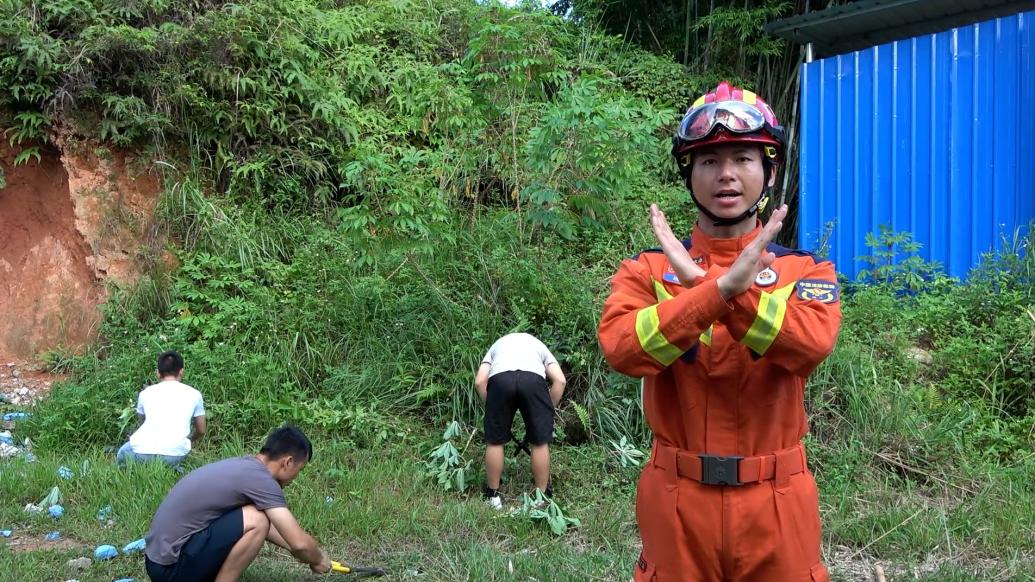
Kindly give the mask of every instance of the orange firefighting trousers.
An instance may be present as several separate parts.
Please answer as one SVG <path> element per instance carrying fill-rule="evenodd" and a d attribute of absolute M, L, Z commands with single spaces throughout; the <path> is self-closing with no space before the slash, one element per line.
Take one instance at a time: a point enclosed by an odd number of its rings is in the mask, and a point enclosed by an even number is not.
<path fill-rule="evenodd" d="M 651 460 L 642 473 L 637 490 L 636 511 L 644 547 L 634 569 L 634 580 L 641 582 L 696 581 L 750 581 L 827 582 L 830 578 L 820 559 L 820 526 L 817 489 L 812 474 L 804 468 L 804 453 L 800 446 L 785 451 L 798 457 L 796 462 L 768 455 L 768 479 L 737 486 L 706 485 L 680 474 L 693 473 L 690 463 L 676 462 L 676 450 L 656 442 Z M 742 468 L 741 480 L 756 478 L 758 469 L 753 467 L 748 476 Z"/>

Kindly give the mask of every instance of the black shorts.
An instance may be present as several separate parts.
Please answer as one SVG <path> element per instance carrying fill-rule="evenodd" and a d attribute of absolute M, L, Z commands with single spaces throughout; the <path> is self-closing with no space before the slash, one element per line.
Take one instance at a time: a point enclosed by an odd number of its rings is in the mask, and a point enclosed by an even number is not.
<path fill-rule="evenodd" d="M 489 379 L 484 428 L 487 443 L 496 445 L 508 443 L 513 437 L 511 428 L 516 410 L 520 410 L 526 427 L 526 439 L 532 446 L 552 443 L 554 409 L 547 382 L 544 378 L 534 373 L 522 371 L 508 371 L 494 375 Z"/>
<path fill-rule="evenodd" d="M 152 582 L 209 582 L 214 580 L 234 545 L 243 537 L 243 512 L 240 507 L 226 513 L 214 521 L 206 528 L 192 535 L 181 548 L 178 561 L 171 565 L 159 565 L 145 557 L 145 565 L 147 573 Z"/>

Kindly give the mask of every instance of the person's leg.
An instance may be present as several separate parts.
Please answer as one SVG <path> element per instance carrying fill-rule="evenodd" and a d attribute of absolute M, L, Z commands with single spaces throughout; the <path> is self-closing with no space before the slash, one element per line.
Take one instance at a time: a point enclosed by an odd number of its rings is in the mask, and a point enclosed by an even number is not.
<path fill-rule="evenodd" d="M 252 504 L 242 507 L 243 534 L 227 555 L 216 577 L 216 582 L 235 582 L 254 560 L 266 539 L 270 528 L 270 523 L 265 513 L 256 509 Z"/>
<path fill-rule="evenodd" d="M 494 493 L 500 486 L 504 462 L 504 445 L 512 439 L 511 427 L 516 410 L 515 395 L 515 384 L 513 380 L 513 372 L 505 372 L 489 378 L 484 427 L 486 442 L 485 462 L 486 476 L 486 488 Z"/>
<path fill-rule="evenodd" d="M 504 463 L 504 445 L 499 445 L 490 444 L 486 445 L 485 458 L 486 482 L 489 489 L 495 490 L 500 487 L 501 479 Z"/>
<path fill-rule="evenodd" d="M 550 469 L 550 453 L 548 444 L 536 445 L 531 447 L 531 463 L 533 476 L 536 488 L 546 493 L 549 485 Z"/>
<path fill-rule="evenodd" d="M 720 551 L 728 535 L 724 530 L 723 516 L 729 511 L 729 505 L 724 502 L 723 487 L 703 485 L 691 480 L 677 477 L 674 468 L 662 468 L 653 457 L 643 469 L 637 486 L 636 499 L 636 517 L 642 543 L 642 551 L 634 566 L 633 579 L 637 582 L 680 580 L 709 581 L 727 579 L 723 571 Z M 756 578 L 767 582 L 783 578 Z"/>
<path fill-rule="evenodd" d="M 144 463 L 149 462 L 155 458 L 155 455 L 151 454 L 145 454 L 134 452 L 129 443 L 126 443 L 119 451 L 117 454 L 117 462 L 120 466 L 124 466 L 128 463 Z"/>
<path fill-rule="evenodd" d="M 174 469 L 178 467 L 181 462 L 185 459 L 186 455 L 179 456 L 163 455 L 158 455 L 158 458 L 162 460 L 165 464 Z"/>
<path fill-rule="evenodd" d="M 132 455 L 132 449 L 129 442 L 127 442 L 121 446 L 117 453 L 116 458 L 117 465 L 123 467 L 126 465 L 127 461 Z"/>
<path fill-rule="evenodd" d="M 148 573 L 155 582 L 214 582 L 230 556 L 244 536 L 245 508 L 237 508 L 229 511 L 210 523 L 203 529 L 190 536 L 181 548 L 177 562 L 167 566 L 163 566 L 147 562 Z M 265 519 L 265 514 L 258 512 L 259 517 Z M 247 506 L 251 511 L 255 512 L 254 506 Z M 256 520 L 252 519 L 253 525 Z"/>
<path fill-rule="evenodd" d="M 821 526 L 819 510 L 818 491 L 813 475 L 808 471 L 789 476 L 784 484 L 774 480 L 732 489 L 737 501 L 733 504 L 732 521 L 737 525 L 736 538 L 745 542 L 737 545 L 733 559 L 737 565 L 735 572 L 727 572 L 728 579 L 735 582 L 757 580 L 785 580 L 789 582 L 817 582 L 830 580 L 821 556 Z"/>
<path fill-rule="evenodd" d="M 526 426 L 526 438 L 531 445 L 531 464 L 535 487 L 544 493 L 548 493 L 550 478 L 550 456 L 549 445 L 552 441 L 554 409 L 545 379 L 535 374 L 524 372 L 521 378 L 521 385 L 518 392 L 518 405 Z"/>

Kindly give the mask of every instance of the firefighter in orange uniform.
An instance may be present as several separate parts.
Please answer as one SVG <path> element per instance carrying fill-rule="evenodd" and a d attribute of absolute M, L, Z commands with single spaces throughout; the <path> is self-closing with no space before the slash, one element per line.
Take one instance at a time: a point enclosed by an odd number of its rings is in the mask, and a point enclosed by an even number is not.
<path fill-rule="evenodd" d="M 651 225 L 661 246 L 622 263 L 614 277 L 598 331 L 605 358 L 618 372 L 643 379 L 644 411 L 654 435 L 653 451 L 637 485 L 636 514 L 644 548 L 633 571 L 635 581 L 829 581 L 820 554 L 820 525 L 817 488 L 801 442 L 808 429 L 803 400 L 805 379 L 833 350 L 841 319 L 838 286 L 833 263 L 772 243 L 786 214 L 786 205 L 776 210 L 764 227 L 756 215 L 764 209 L 785 151 L 784 133 L 770 107 L 755 94 L 721 83 L 714 91 L 698 99 L 687 112 L 674 139 L 673 155 L 700 214 L 690 240 L 678 241 L 658 207 L 651 205 Z"/>

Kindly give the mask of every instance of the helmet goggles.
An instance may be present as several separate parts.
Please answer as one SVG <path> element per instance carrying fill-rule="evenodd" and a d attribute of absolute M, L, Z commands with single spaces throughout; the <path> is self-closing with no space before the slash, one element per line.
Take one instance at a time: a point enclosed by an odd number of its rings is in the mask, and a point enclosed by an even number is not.
<path fill-rule="evenodd" d="M 676 133 L 678 139 L 687 142 L 694 142 L 705 138 L 712 134 L 720 126 L 733 134 L 745 134 L 757 132 L 764 129 L 771 131 L 762 112 L 757 108 L 743 101 L 731 100 L 725 100 L 705 104 L 695 108 L 684 117 Z"/>

